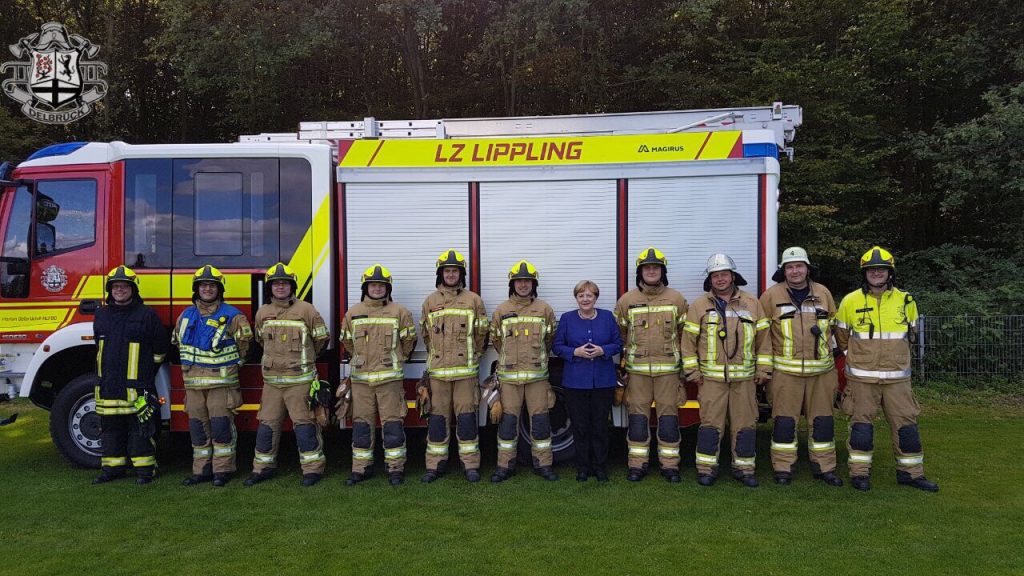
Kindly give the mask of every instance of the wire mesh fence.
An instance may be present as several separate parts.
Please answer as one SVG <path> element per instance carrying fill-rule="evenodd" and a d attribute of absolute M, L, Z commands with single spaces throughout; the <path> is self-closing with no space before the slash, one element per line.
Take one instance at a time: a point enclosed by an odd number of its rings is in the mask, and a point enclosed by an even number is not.
<path fill-rule="evenodd" d="M 943 377 L 989 377 L 1012 378 L 1024 375 L 1024 316 L 921 316 L 921 335 L 914 350 L 915 376 L 920 379 Z"/>

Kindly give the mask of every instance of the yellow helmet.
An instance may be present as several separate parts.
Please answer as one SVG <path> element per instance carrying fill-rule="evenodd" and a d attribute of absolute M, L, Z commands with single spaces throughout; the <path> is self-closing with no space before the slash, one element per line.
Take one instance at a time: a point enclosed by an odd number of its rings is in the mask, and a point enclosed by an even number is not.
<path fill-rule="evenodd" d="M 265 274 L 265 282 L 268 285 L 277 280 L 287 280 L 292 284 L 293 288 L 297 290 L 297 277 L 293 270 L 288 266 L 281 262 L 279 262 L 268 268 Z"/>
<path fill-rule="evenodd" d="M 446 267 L 458 267 L 464 270 L 466 269 L 466 260 L 462 254 L 453 249 L 449 249 L 439 255 L 436 262 L 436 268 L 439 269 Z"/>
<path fill-rule="evenodd" d="M 860 266 L 861 270 L 878 267 L 885 267 L 895 271 L 895 263 L 894 258 L 889 251 L 876 245 L 862 255 L 860 262 Z"/>
<path fill-rule="evenodd" d="M 364 285 L 369 282 L 380 282 L 388 285 L 392 285 L 392 276 L 389 270 L 381 264 L 377 263 L 367 268 L 363 273 L 361 277 L 361 283 Z"/>
<path fill-rule="evenodd" d="M 222 290 L 225 288 L 225 282 L 224 275 L 215 267 L 211 265 L 205 265 L 195 271 L 192 282 L 193 288 L 194 290 L 199 282 L 212 282 L 218 284 Z"/>
<path fill-rule="evenodd" d="M 525 260 L 521 260 L 514 264 L 509 271 L 508 276 L 510 282 L 516 279 L 530 279 L 535 281 L 539 281 L 539 275 L 537 269 L 532 264 Z"/>
<path fill-rule="evenodd" d="M 667 269 L 667 259 L 661 251 L 652 246 L 642 251 L 636 259 L 636 267 L 638 268 L 645 264 L 659 264 Z"/>
<path fill-rule="evenodd" d="M 136 293 L 138 293 L 139 285 L 139 279 L 134 271 L 126 266 L 122 265 L 110 270 L 106 277 L 105 290 L 109 293 L 112 283 L 117 282 L 126 282 L 133 286 Z"/>

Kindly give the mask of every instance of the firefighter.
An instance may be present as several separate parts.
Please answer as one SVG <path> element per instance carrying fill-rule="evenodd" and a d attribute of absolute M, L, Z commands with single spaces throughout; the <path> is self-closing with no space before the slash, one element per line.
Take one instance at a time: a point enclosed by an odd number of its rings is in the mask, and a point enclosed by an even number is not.
<path fill-rule="evenodd" d="M 811 279 L 814 270 L 805 249 L 792 246 L 783 251 L 779 268 L 772 277 L 776 284 L 763 293 L 760 299 L 761 307 L 771 323 L 770 333 L 774 367 L 769 389 L 773 421 L 771 454 L 775 484 L 788 485 L 792 482 L 792 469 L 797 459 L 797 427 L 802 410 L 806 416 L 809 430 L 808 449 L 813 476 L 831 486 L 842 486 L 843 482 L 835 473 L 836 457 L 832 406 L 838 382 L 831 348 L 833 320 L 837 309 L 829 289 Z"/>
<path fill-rule="evenodd" d="M 97 351 L 97 371 L 98 383 L 95 389 L 96 411 L 100 418 L 101 438 L 101 472 L 92 482 L 99 484 L 125 477 L 129 462 L 135 472 L 137 485 L 149 484 L 152 480 L 156 470 L 155 437 L 160 419 L 160 405 L 154 381 L 159 364 L 165 359 L 169 344 L 167 333 L 157 314 L 143 303 L 139 290 L 139 280 L 135 272 L 125 266 L 119 266 L 107 273 L 105 285 L 107 305 L 96 311 L 93 328 Z"/>
<path fill-rule="evenodd" d="M 189 417 L 189 428 L 193 450 L 192 474 L 181 482 L 187 487 L 212 480 L 213 486 L 224 487 L 236 469 L 236 446 L 235 411 L 241 404 L 239 385 L 239 366 L 244 362 L 252 337 L 252 330 L 246 317 L 236 308 L 224 302 L 225 282 L 223 274 L 212 265 L 204 265 L 195 271 L 192 281 L 193 304 L 178 317 L 171 341 L 179 347 L 185 391 L 185 404 Z"/>
<path fill-rule="evenodd" d="M 436 261 L 436 289 L 423 303 L 421 317 L 421 331 L 427 351 L 427 373 L 429 377 L 430 408 L 428 422 L 426 457 L 426 472 L 420 480 L 425 483 L 432 482 L 445 473 L 448 457 L 450 429 L 453 406 L 459 455 L 465 470 L 465 477 L 471 482 L 479 482 L 480 452 L 478 440 L 479 360 L 485 349 L 489 323 L 484 304 L 480 296 L 466 288 L 467 267 L 465 257 L 451 248 L 442 253 Z"/>
<path fill-rule="evenodd" d="M 554 405 L 554 396 L 548 380 L 548 353 L 552 344 L 555 327 L 554 312 L 548 304 L 537 297 L 539 278 L 538 270 L 529 262 L 521 260 L 512 266 L 508 274 L 509 298 L 495 309 L 490 327 L 490 339 L 499 355 L 497 373 L 499 383 L 502 413 L 497 432 L 498 452 L 496 469 L 490 480 L 496 484 L 514 476 L 518 442 L 519 420 L 524 400 L 529 414 L 534 472 L 548 481 L 555 481 L 559 478 L 552 468 L 551 429 L 549 411 Z"/>
<path fill-rule="evenodd" d="M 688 307 L 685 297 L 678 291 L 668 287 L 667 257 L 659 250 L 651 246 L 641 252 L 636 259 L 636 288 L 623 295 L 616 304 L 614 312 L 625 348 L 622 359 L 626 375 L 626 400 L 629 412 L 627 435 L 628 465 L 627 480 L 635 482 L 642 480 L 649 468 L 651 402 L 655 402 L 657 419 L 658 454 L 662 476 L 670 483 L 680 483 L 679 456 L 680 434 L 677 407 L 686 400 L 681 375 L 679 340 Z"/>
<path fill-rule="evenodd" d="M 861 257 L 862 287 L 846 295 L 840 304 L 836 320 L 836 340 L 841 350 L 845 351 L 847 384 L 843 404 L 844 411 L 850 415 L 850 431 L 847 444 L 849 455 L 848 462 L 852 486 L 859 491 L 870 491 L 870 477 L 873 452 L 873 419 L 881 407 L 890 426 L 898 483 L 927 491 L 936 492 L 940 487 L 924 477 L 924 457 L 917 421 L 920 410 L 911 388 L 911 343 L 916 340 L 918 321 L 917 305 L 912 296 L 895 287 L 896 273 L 894 257 L 890 252 L 875 245 Z"/>
<path fill-rule="evenodd" d="M 364 271 L 361 278 L 361 300 L 344 314 L 340 339 L 350 357 L 353 420 L 352 439 L 352 473 L 346 484 L 352 486 L 372 476 L 374 455 L 374 429 L 378 416 L 382 425 L 383 444 L 389 483 L 396 487 L 404 482 L 404 468 L 406 457 L 406 441 L 403 422 L 408 410 L 405 398 L 403 365 L 415 347 L 416 333 L 414 321 L 410 312 L 403 306 L 392 301 L 393 278 L 389 270 L 380 264 L 374 264 Z"/>
<path fill-rule="evenodd" d="M 682 339 L 683 365 L 688 380 L 698 384 L 701 422 L 698 432 L 696 452 L 697 481 L 700 486 L 711 486 L 717 478 L 720 439 L 728 422 L 732 437 L 732 461 L 733 477 L 748 487 L 758 487 L 755 475 L 755 435 L 758 413 L 755 386 L 763 384 L 771 377 L 772 362 L 769 332 L 770 323 L 755 296 L 737 287 L 748 284 L 738 272 L 734 260 L 726 254 L 714 254 L 708 259 L 703 288 L 707 291 L 689 307 Z"/>
<path fill-rule="evenodd" d="M 319 389 L 315 360 L 328 341 L 329 334 L 323 319 L 312 304 L 297 298 L 297 276 L 288 265 L 278 262 L 265 271 L 265 282 L 269 290 L 270 301 L 259 309 L 254 317 L 255 340 L 263 346 L 262 367 L 263 387 L 256 440 L 253 473 L 243 482 L 248 487 L 274 477 L 282 422 L 286 416 L 292 420 L 303 476 L 301 484 L 307 488 L 321 481 L 325 468 L 321 433 L 310 402 Z"/>

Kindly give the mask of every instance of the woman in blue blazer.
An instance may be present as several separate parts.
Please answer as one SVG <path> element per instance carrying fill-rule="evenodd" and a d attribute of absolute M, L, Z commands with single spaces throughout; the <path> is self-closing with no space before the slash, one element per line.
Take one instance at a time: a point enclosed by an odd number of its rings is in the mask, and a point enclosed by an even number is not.
<path fill-rule="evenodd" d="M 608 450 L 609 420 L 617 380 L 615 363 L 612 357 L 622 352 L 621 334 L 611 311 L 595 308 L 600 289 L 594 282 L 586 280 L 578 283 L 573 290 L 579 309 L 562 314 L 558 324 L 553 345 L 553 353 L 565 361 L 562 383 L 567 395 L 567 404 L 576 446 L 577 480 L 584 483 L 592 474 L 600 482 L 608 481 L 606 463 Z"/>

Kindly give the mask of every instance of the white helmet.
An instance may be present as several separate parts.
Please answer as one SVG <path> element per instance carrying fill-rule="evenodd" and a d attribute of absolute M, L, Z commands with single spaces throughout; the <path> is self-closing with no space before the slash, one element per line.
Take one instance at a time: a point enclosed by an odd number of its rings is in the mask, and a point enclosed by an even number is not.
<path fill-rule="evenodd" d="M 809 274 L 818 270 L 811 264 L 806 250 L 800 247 L 791 247 L 784 250 L 777 271 L 772 275 L 772 280 L 779 284 L 785 280 L 785 274 L 784 270 L 787 263 L 794 262 L 802 262 L 807 265 Z"/>
<path fill-rule="evenodd" d="M 705 271 L 706 276 L 703 287 L 706 292 L 711 289 L 710 277 L 713 272 L 728 270 L 733 273 L 735 286 L 742 286 L 747 285 L 746 280 L 737 271 L 737 267 L 735 261 L 730 256 L 720 253 L 715 253 L 708 259 Z"/>

